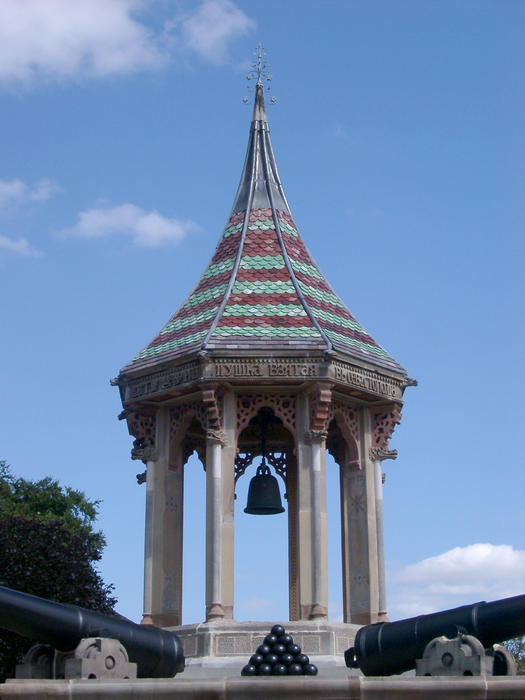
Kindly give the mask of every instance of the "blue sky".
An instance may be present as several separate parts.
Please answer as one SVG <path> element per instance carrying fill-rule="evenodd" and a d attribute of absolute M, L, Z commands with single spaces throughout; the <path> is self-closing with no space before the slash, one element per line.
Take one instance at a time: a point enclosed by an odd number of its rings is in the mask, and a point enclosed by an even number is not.
<path fill-rule="evenodd" d="M 376 2 L 318 1 L 142 0 L 2 0 L 0 11 L 0 282 L 2 306 L 0 455 L 24 478 L 52 476 L 103 501 L 99 523 L 109 541 L 100 571 L 116 588 L 120 613 L 141 619 L 144 489 L 134 482 L 141 465 L 128 459 L 132 441 L 118 416 L 119 396 L 108 380 L 150 340 L 184 300 L 210 258 L 230 211 L 243 162 L 252 110 L 241 102 L 255 45 L 262 40 L 274 77 L 271 89 L 279 101 L 268 109 L 278 166 L 294 217 L 312 254 L 338 294 L 375 339 L 420 382 L 406 391 L 403 418 L 390 445 L 400 451 L 396 462 L 385 462 L 384 504 L 389 610 L 393 617 L 523 592 L 525 585 L 525 518 L 523 464 L 523 253 L 525 162 L 525 99 L 522 74 L 525 57 L 525 4 L 517 1 Z M 256 519 L 243 515 L 246 477 L 239 487 L 236 550 L 237 618 L 278 619 L 287 617 L 285 516 Z M 203 619 L 204 479 L 201 465 L 192 461 L 186 473 L 185 621 Z M 336 619 L 341 607 L 336 469 L 329 463 L 331 612 Z"/>

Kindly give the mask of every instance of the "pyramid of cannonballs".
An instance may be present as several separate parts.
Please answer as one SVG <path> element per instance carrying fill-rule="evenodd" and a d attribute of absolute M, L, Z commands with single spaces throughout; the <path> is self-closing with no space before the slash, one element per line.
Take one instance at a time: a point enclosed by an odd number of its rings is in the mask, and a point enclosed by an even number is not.
<path fill-rule="evenodd" d="M 292 635 L 287 634 L 283 626 L 276 624 L 271 629 L 270 633 L 265 637 L 264 641 L 250 658 L 248 663 L 242 670 L 241 675 L 245 676 L 290 675 L 317 675 L 318 670 L 316 666 L 310 663 L 309 657 L 301 652 L 301 647 L 294 643 Z"/>

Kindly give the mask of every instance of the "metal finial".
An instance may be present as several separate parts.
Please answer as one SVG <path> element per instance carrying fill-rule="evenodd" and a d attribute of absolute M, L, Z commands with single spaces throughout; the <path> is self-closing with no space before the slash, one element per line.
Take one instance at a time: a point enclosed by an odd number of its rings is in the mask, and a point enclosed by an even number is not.
<path fill-rule="evenodd" d="M 264 86 L 264 80 L 271 83 L 273 77 L 269 71 L 270 69 L 269 65 L 265 62 L 264 57 L 267 56 L 262 43 L 259 42 L 254 52 L 255 59 L 252 64 L 251 69 L 246 76 L 247 81 L 255 81 L 257 86 Z M 270 101 L 273 105 L 278 99 L 273 96 Z M 242 100 L 245 105 L 248 101 L 248 97 L 243 97 Z M 270 86 L 268 83 L 266 90 L 270 91 Z M 252 86 L 248 86 L 248 90 L 252 90 Z"/>

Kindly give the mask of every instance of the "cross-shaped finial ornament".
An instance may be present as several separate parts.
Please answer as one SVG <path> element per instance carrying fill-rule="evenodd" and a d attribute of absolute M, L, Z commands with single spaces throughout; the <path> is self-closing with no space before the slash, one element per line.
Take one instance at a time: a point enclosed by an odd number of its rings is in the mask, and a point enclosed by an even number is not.
<path fill-rule="evenodd" d="M 252 64 L 252 68 L 246 76 L 247 81 L 256 80 L 256 85 L 264 86 L 264 79 L 268 82 L 272 82 L 272 76 L 269 70 L 269 66 L 264 60 L 266 53 L 262 44 L 260 41 L 254 52 L 255 60 Z M 245 96 L 241 99 L 245 103 L 249 102 L 249 97 Z M 270 100 L 271 103 L 275 103 L 278 99 L 272 96 Z M 265 89 L 270 90 L 270 85 Z"/>

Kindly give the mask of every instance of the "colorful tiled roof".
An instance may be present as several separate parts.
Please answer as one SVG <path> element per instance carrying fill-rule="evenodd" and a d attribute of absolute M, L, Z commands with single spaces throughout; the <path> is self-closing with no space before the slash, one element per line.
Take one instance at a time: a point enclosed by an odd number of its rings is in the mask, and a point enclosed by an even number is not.
<path fill-rule="evenodd" d="M 123 369 L 123 373 L 138 371 L 202 350 L 239 349 L 261 350 L 283 348 L 332 350 L 404 373 L 403 369 L 376 342 L 350 313 L 327 282 L 306 248 L 291 215 L 279 177 L 271 143 L 262 84 L 256 85 L 256 96 L 246 160 L 231 215 L 211 260 L 192 293 L 155 338 Z"/>

